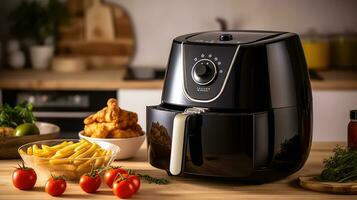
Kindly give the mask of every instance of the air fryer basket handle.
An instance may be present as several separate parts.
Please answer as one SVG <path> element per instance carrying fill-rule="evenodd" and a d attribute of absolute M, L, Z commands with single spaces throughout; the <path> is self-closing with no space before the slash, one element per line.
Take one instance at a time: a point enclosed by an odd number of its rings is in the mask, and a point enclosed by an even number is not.
<path fill-rule="evenodd" d="M 184 164 L 184 159 L 186 147 L 186 140 L 185 142 L 186 134 L 186 121 L 189 116 L 189 114 L 185 113 L 179 113 L 175 116 L 173 124 L 172 141 L 171 150 L 170 161 L 169 172 L 173 175 L 179 175 L 182 173 Z"/>
<path fill-rule="evenodd" d="M 202 153 L 200 135 L 201 129 L 200 131 L 201 122 L 202 124 L 200 114 L 201 114 L 207 111 L 207 108 L 193 107 L 192 108 L 188 108 L 182 113 L 176 114 L 174 120 L 173 124 L 172 139 L 171 151 L 169 171 L 172 175 L 180 175 L 183 171 L 185 159 L 187 145 L 186 144 L 187 137 L 189 137 L 189 132 L 191 132 L 191 146 L 198 146 L 194 148 L 193 147 L 191 152 L 191 156 L 195 165 L 202 165 Z"/>

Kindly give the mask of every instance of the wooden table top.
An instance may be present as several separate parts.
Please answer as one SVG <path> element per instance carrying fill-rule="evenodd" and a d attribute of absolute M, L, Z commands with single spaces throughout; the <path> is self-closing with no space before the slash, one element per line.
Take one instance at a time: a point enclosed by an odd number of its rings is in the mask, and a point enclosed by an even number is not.
<path fill-rule="evenodd" d="M 305 190 L 298 186 L 296 181 L 299 176 L 318 174 L 322 167 L 322 160 L 330 155 L 333 148 L 337 143 L 314 143 L 309 159 L 303 168 L 298 172 L 282 180 L 270 183 L 259 185 L 248 185 L 237 182 L 233 183 L 227 183 L 210 179 L 204 179 L 196 177 L 168 177 L 165 172 L 152 167 L 146 162 L 146 151 L 145 147 L 141 148 L 136 157 L 125 161 L 118 161 L 113 164 L 133 169 L 140 173 L 145 173 L 157 177 L 167 178 L 171 182 L 167 185 L 160 185 L 150 184 L 143 182 L 139 191 L 132 199 L 227 199 L 307 199 L 357 199 L 357 196 L 349 195 L 340 195 L 328 194 Z M 48 199 L 53 198 L 44 192 L 44 184 L 37 182 L 35 189 L 32 191 L 23 191 L 15 189 L 11 182 L 11 175 L 14 168 L 21 160 L 0 160 L 0 199 L 25 199 L 29 200 Z M 68 183 L 67 188 L 63 196 L 57 199 L 117 199 L 112 195 L 111 191 L 103 183 L 97 194 L 88 194 L 82 191 L 77 183 Z"/>
<path fill-rule="evenodd" d="M 20 70 L 0 70 L 0 89 L 14 89 L 51 90 L 107 90 L 130 89 L 161 89 L 163 85 L 163 80 L 150 80 L 140 81 L 124 80 L 125 73 L 125 69 L 117 69 L 115 70 L 90 70 L 82 72 L 72 73 L 61 73 L 50 71 Z"/>
<path fill-rule="evenodd" d="M 125 72 L 123 69 L 109 70 L 91 70 L 74 73 L 61 73 L 50 71 L 38 71 L 28 69 L 24 70 L 0 70 L 0 89 L 19 89 L 46 90 L 44 89 L 53 90 L 106 90 L 129 89 L 161 89 L 163 86 L 163 80 L 137 81 L 129 81 L 123 79 Z M 315 90 L 357 90 L 357 71 L 325 71 L 318 73 L 325 79 L 320 81 L 316 80 L 311 81 L 312 88 Z"/>

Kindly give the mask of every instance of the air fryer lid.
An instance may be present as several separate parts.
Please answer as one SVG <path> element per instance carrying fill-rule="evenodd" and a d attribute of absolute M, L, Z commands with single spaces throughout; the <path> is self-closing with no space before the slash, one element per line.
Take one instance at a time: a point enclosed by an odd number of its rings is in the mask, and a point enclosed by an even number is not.
<path fill-rule="evenodd" d="M 284 32 L 261 31 L 244 31 L 224 32 L 215 31 L 213 32 L 206 32 L 195 35 L 188 38 L 186 38 L 188 42 L 197 43 L 216 43 L 220 44 L 224 43 L 229 44 L 241 44 L 254 42 L 265 39 L 272 38 L 284 33 Z"/>

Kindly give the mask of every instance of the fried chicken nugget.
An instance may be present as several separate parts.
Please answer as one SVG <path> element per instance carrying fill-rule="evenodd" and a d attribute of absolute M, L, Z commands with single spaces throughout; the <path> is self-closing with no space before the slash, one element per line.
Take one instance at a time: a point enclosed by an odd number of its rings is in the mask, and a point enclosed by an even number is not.
<path fill-rule="evenodd" d="M 85 126 L 84 129 L 84 133 L 86 136 L 100 138 L 109 138 L 113 137 L 118 138 L 123 138 L 136 137 L 144 134 L 139 124 L 137 124 L 138 120 L 137 114 L 133 112 L 124 110 L 118 107 L 118 103 L 116 99 L 111 98 L 107 102 L 107 107 L 104 108 L 96 113 L 85 118 L 84 121 Z"/>
<path fill-rule="evenodd" d="M 128 129 L 124 130 L 123 130 L 119 128 L 115 129 L 110 132 L 109 136 L 115 138 L 127 138 L 136 137 L 140 136 L 144 134 L 140 126 L 141 125 L 135 124 L 134 126 Z"/>
<path fill-rule="evenodd" d="M 137 124 L 138 120 L 137 114 L 133 112 L 128 111 L 121 109 L 119 113 L 119 128 L 123 130 L 132 127 Z"/>
<path fill-rule="evenodd" d="M 89 124 L 97 122 L 99 123 L 106 122 L 111 122 L 118 121 L 119 119 L 119 115 L 120 109 L 118 106 L 117 100 L 113 98 L 110 98 L 107 102 L 107 107 L 106 107 L 94 114 L 84 119 L 84 124 Z"/>
<path fill-rule="evenodd" d="M 107 138 L 110 132 L 118 128 L 118 124 L 115 122 L 108 122 L 104 123 L 94 123 L 85 125 L 84 130 L 84 132 L 85 136 L 99 138 Z"/>

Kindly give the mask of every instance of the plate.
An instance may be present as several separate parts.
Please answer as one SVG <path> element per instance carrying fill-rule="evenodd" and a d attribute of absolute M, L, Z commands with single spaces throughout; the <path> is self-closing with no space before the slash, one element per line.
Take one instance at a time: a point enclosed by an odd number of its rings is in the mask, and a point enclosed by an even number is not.
<path fill-rule="evenodd" d="M 332 182 L 323 182 L 316 180 L 315 176 L 308 176 L 304 177 L 299 177 L 299 183 L 303 188 L 315 191 L 323 192 L 327 193 L 344 194 L 357 194 L 357 183 L 355 182 L 342 183 Z"/>
<path fill-rule="evenodd" d="M 54 139 L 58 138 L 60 131 L 60 127 L 54 124 L 45 122 L 35 122 L 38 127 L 40 131 L 40 135 L 32 135 L 17 137 L 1 137 L 0 140 L 0 159 L 7 159 L 20 158 L 20 156 L 18 153 L 18 148 L 23 145 L 27 143 L 33 142 L 41 140 L 47 140 Z"/>

